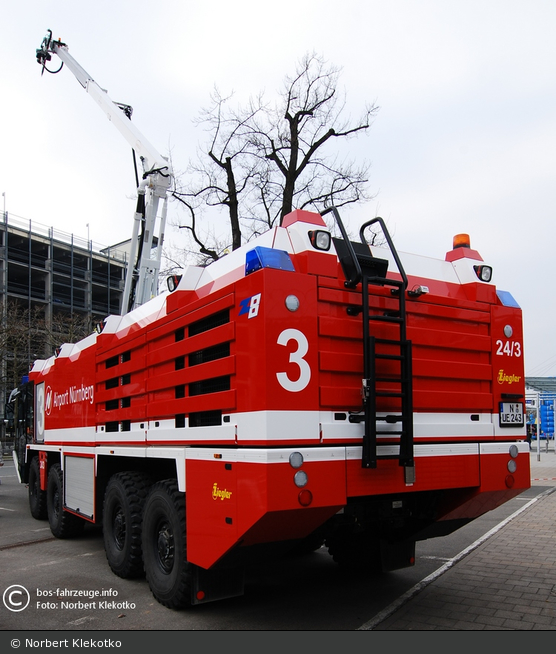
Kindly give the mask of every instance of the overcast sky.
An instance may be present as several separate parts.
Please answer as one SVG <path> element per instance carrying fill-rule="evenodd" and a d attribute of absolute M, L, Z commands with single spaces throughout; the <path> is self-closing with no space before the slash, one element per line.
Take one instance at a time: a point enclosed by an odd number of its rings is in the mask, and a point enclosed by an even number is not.
<path fill-rule="evenodd" d="M 192 123 L 215 86 L 244 98 L 265 89 L 269 97 L 304 54 L 313 50 L 343 70 L 340 82 L 349 99 L 347 110 L 356 117 L 367 101 L 380 107 L 369 134 L 352 145 L 355 156 L 371 161 L 371 202 L 342 212 L 350 226 L 379 214 L 386 220 L 399 250 L 443 259 L 456 233 L 470 233 L 471 244 L 494 269 L 493 282 L 513 295 L 524 312 L 526 375 L 556 376 L 556 276 L 554 259 L 556 228 L 556 2 L 552 0 L 318 0 L 284 0 L 274 3 L 247 0 L 200 2 L 177 0 L 94 0 L 21 1 L 3 8 L 0 47 L 0 198 L 10 216 L 59 229 L 107 246 L 127 239 L 131 235 L 135 188 L 130 148 L 68 70 L 42 77 L 34 56 L 47 29 L 67 44 L 72 55 L 114 100 L 134 106 L 133 120 L 142 133 L 163 154 L 171 153 L 175 169 L 183 170 L 202 136 Z"/>

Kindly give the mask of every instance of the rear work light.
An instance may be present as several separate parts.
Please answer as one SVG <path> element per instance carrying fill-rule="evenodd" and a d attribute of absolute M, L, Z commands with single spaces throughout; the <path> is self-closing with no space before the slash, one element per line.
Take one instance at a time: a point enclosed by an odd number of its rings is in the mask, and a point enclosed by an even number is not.
<path fill-rule="evenodd" d="M 330 249 L 331 241 L 331 236 L 329 232 L 321 230 L 317 230 L 313 231 L 309 231 L 308 233 L 310 241 L 313 247 L 318 250 L 327 251 Z"/>
<path fill-rule="evenodd" d="M 473 267 L 477 276 L 481 281 L 486 282 L 490 282 L 492 278 L 492 267 L 484 265 L 474 265 Z"/>
<path fill-rule="evenodd" d="M 180 275 L 174 275 L 176 274 L 169 276 L 167 279 L 167 286 L 169 291 L 172 292 L 178 287 L 180 280 L 181 282 L 182 276 Z"/>

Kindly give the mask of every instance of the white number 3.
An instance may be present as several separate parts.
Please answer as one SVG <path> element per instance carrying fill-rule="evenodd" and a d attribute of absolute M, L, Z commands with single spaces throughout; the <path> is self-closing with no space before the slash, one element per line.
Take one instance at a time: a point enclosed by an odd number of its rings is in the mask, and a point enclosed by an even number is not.
<path fill-rule="evenodd" d="M 278 381 L 283 388 L 290 392 L 299 392 L 306 388 L 309 383 L 311 376 L 311 370 L 309 365 L 303 357 L 307 354 L 309 345 L 306 336 L 298 330 L 294 329 L 286 329 L 279 334 L 277 341 L 278 345 L 286 346 L 291 339 L 297 342 L 297 348 L 294 352 L 290 353 L 289 362 L 296 364 L 299 368 L 299 376 L 297 380 L 292 381 L 286 372 L 282 372 L 276 373 Z"/>

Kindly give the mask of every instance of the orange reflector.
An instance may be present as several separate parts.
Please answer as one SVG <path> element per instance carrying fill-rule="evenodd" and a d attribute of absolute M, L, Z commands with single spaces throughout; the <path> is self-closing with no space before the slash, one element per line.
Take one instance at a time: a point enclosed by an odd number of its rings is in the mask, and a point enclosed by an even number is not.
<path fill-rule="evenodd" d="M 215 453 L 214 455 L 213 455 L 215 459 L 222 459 L 222 454 Z"/>
<path fill-rule="evenodd" d="M 305 489 L 300 492 L 298 496 L 298 500 L 302 507 L 303 506 L 309 506 L 312 502 L 313 497 L 311 491 Z"/>
<path fill-rule="evenodd" d="M 459 234 L 454 236 L 453 241 L 453 249 L 457 248 L 462 247 L 470 248 L 470 238 L 468 234 Z"/>

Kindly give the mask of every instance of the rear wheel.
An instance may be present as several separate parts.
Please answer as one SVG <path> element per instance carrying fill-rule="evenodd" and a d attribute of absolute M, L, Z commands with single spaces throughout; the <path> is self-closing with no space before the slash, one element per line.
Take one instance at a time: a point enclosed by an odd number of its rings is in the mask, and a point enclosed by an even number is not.
<path fill-rule="evenodd" d="M 378 574 L 382 572 L 380 545 L 379 539 L 365 532 L 358 533 L 339 533 L 327 539 L 326 544 L 328 550 L 334 561 L 347 571 L 356 571 L 360 573 L 367 573 Z"/>
<path fill-rule="evenodd" d="M 177 481 L 167 480 L 154 484 L 148 496 L 144 508 L 142 545 L 145 570 L 148 583 L 155 598 L 166 607 L 177 609 L 184 608 L 191 605 L 191 567 L 186 558 L 185 494 L 178 491 Z"/>
<path fill-rule="evenodd" d="M 47 513 L 51 531 L 54 536 L 61 539 L 74 537 L 82 532 L 85 524 L 84 520 L 73 514 L 63 510 L 63 499 L 64 495 L 63 488 L 63 473 L 59 463 L 52 465 L 48 475 L 46 496 L 47 502 Z"/>
<path fill-rule="evenodd" d="M 40 465 L 38 457 L 34 457 L 31 462 L 29 470 L 28 483 L 28 496 L 31 515 L 38 520 L 45 520 L 47 517 L 46 491 L 41 490 L 40 481 Z"/>
<path fill-rule="evenodd" d="M 141 539 L 142 517 L 145 500 L 150 486 L 152 482 L 148 476 L 140 472 L 124 472 L 113 475 L 108 483 L 104 497 L 103 526 L 104 544 L 107 559 L 110 567 L 115 574 L 123 578 L 131 578 L 141 576 L 143 572 L 143 565 Z"/>

